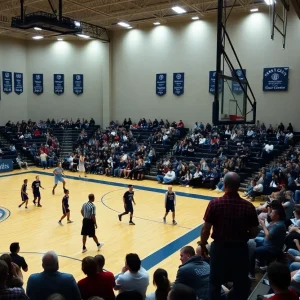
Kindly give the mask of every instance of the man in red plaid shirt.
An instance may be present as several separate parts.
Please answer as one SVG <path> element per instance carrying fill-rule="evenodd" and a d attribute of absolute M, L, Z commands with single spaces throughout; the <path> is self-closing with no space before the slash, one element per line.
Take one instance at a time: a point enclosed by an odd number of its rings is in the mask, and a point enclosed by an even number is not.
<path fill-rule="evenodd" d="M 209 300 L 220 300 L 220 294 L 221 286 L 224 282 L 233 281 L 233 286 L 230 299 L 239 300 L 247 300 L 250 287 L 248 276 L 249 271 L 248 240 L 257 236 L 258 232 L 258 220 L 255 208 L 251 203 L 243 199 L 239 196 L 238 191 L 240 184 L 240 178 L 238 174 L 234 172 L 228 172 L 224 178 L 224 189 L 225 193 L 223 197 L 217 198 L 211 201 L 208 206 L 204 218 L 204 222 L 201 232 L 201 239 L 198 243 L 201 247 L 201 253 L 204 258 L 208 257 L 207 242 L 213 228 L 211 238 L 214 240 L 211 245 L 210 254 L 210 263 L 211 267 L 210 276 L 210 283 Z"/>

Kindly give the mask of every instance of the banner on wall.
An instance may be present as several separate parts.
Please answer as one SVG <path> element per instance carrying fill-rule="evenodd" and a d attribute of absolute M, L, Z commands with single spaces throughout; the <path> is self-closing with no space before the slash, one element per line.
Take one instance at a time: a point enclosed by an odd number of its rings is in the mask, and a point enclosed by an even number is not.
<path fill-rule="evenodd" d="M 166 94 L 166 85 L 167 75 L 166 73 L 162 73 L 160 74 L 156 74 L 156 94 L 160 96 L 162 96 Z"/>
<path fill-rule="evenodd" d="M 83 93 L 83 74 L 74 74 L 73 77 L 73 92 L 78 95 Z"/>
<path fill-rule="evenodd" d="M 60 95 L 64 93 L 64 74 L 54 74 L 54 92 L 55 94 Z"/>
<path fill-rule="evenodd" d="M 216 78 L 216 73 L 217 75 L 216 71 L 209 71 L 209 93 L 215 94 L 215 90 Z M 222 87 L 222 82 L 220 78 L 219 85 L 219 91 L 221 91 Z"/>
<path fill-rule="evenodd" d="M 232 76 L 234 77 L 234 73 L 235 71 L 235 75 L 241 80 L 245 80 L 246 73 L 246 69 L 243 69 L 243 71 L 240 69 L 235 69 L 233 72 Z M 241 93 L 243 92 L 242 88 L 238 82 L 232 81 L 232 91 L 235 93 Z"/>
<path fill-rule="evenodd" d="M 177 95 L 181 95 L 184 94 L 184 73 L 173 73 L 173 94 Z"/>
<path fill-rule="evenodd" d="M 12 91 L 12 74 L 11 72 L 3 71 L 2 74 L 2 82 L 3 92 L 7 94 L 11 93 Z"/>
<path fill-rule="evenodd" d="M 0 159 L 0 172 L 5 172 L 12 171 L 13 169 L 13 163 L 12 159 Z"/>
<path fill-rule="evenodd" d="M 36 94 L 42 94 L 43 92 L 43 74 L 33 74 L 33 93 Z"/>
<path fill-rule="evenodd" d="M 23 73 L 21 73 L 15 72 L 14 75 L 14 92 L 19 95 L 23 93 Z"/>
<path fill-rule="evenodd" d="M 287 91 L 288 89 L 288 85 L 289 67 L 275 67 L 271 68 L 264 68 L 263 79 L 263 91 Z"/>

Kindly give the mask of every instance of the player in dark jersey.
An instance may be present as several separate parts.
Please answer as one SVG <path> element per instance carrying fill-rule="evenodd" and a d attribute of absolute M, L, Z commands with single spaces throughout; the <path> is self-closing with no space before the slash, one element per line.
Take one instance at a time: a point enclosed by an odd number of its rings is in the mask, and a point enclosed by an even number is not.
<path fill-rule="evenodd" d="M 28 199 L 27 187 L 27 183 L 28 181 L 29 180 L 25 179 L 23 184 L 21 188 L 21 195 L 22 203 L 17 207 L 21 208 L 22 205 L 25 204 L 25 209 L 27 209 L 28 201 L 29 197 Z"/>
<path fill-rule="evenodd" d="M 74 222 L 70 220 L 70 216 L 69 201 L 69 190 L 65 189 L 64 191 L 65 195 L 62 200 L 62 209 L 63 215 L 59 221 L 58 222 L 61 226 L 62 224 L 63 226 L 62 221 L 66 216 L 67 218 L 67 223 L 72 223 Z"/>
<path fill-rule="evenodd" d="M 37 175 L 35 181 L 33 181 L 32 185 L 32 189 L 34 198 L 33 202 L 35 206 L 36 204 L 36 199 L 37 201 L 37 205 L 38 207 L 42 207 L 42 205 L 40 203 L 41 197 L 39 188 L 45 189 L 41 186 L 41 183 L 39 179 L 39 175 L 38 177 Z"/>
<path fill-rule="evenodd" d="M 175 220 L 175 215 L 176 197 L 176 193 L 172 191 L 172 186 L 168 186 L 168 190 L 165 195 L 165 208 L 166 210 L 165 215 L 163 218 L 163 222 L 166 223 L 166 218 L 170 210 L 172 213 L 173 221 L 173 225 L 177 225 L 177 223 Z"/>
<path fill-rule="evenodd" d="M 130 225 L 134 225 L 136 224 L 132 221 L 133 215 L 134 209 L 133 211 L 133 206 L 132 202 L 136 205 L 134 198 L 134 194 L 133 187 L 132 185 L 128 185 L 128 191 L 124 193 L 123 198 L 124 205 L 125 211 L 124 213 L 118 215 L 119 220 L 122 221 L 122 216 L 127 214 L 130 213 L 130 219 L 129 223 Z"/>

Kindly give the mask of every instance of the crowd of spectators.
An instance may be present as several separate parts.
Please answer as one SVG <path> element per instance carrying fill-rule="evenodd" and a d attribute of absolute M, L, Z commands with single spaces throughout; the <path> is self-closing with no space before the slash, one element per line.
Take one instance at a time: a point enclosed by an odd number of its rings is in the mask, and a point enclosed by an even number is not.
<path fill-rule="evenodd" d="M 8 135 L 12 134 L 14 144 L 11 144 L 9 149 L 5 150 L 8 152 L 17 154 L 15 144 L 21 141 L 21 149 L 25 155 L 30 154 L 33 158 L 36 165 L 42 167 L 43 169 L 47 168 L 51 168 L 58 163 L 57 162 L 60 156 L 61 147 L 57 138 L 54 134 L 55 129 L 67 130 L 71 128 L 76 129 L 86 129 L 95 125 L 95 122 L 93 118 L 89 121 L 85 119 L 80 120 L 79 118 L 75 121 L 63 118 L 55 121 L 48 119 L 46 121 L 40 120 L 39 122 L 35 122 L 30 119 L 27 121 L 23 120 L 16 123 L 8 121 L 5 126 L 5 131 Z M 28 168 L 26 161 L 19 156 L 17 156 L 16 161 L 20 168 Z M 0 155 L 5 153 L 0 148 Z"/>
<path fill-rule="evenodd" d="M 27 272 L 31 269 L 27 264 L 25 258 L 19 255 L 20 247 L 19 243 L 12 243 L 10 247 L 10 253 L 0 255 L 0 298 L 3 299 L 60 300 L 133 300 L 175 300 L 179 299 L 194 300 L 201 299 L 208 300 L 209 278 L 210 268 L 209 263 L 200 256 L 200 250 L 189 246 L 183 247 L 180 251 L 180 257 L 181 265 L 178 270 L 175 281 L 171 284 L 166 270 L 160 268 L 155 271 L 153 275 L 153 284 L 156 288 L 155 292 L 151 293 L 147 292 L 150 282 L 148 273 L 141 264 L 141 261 L 138 255 L 134 253 L 127 254 L 125 258 L 125 266 L 121 267 L 121 272 L 115 275 L 104 268 L 105 264 L 105 259 L 103 255 L 90 256 L 83 258 L 81 268 L 85 277 L 76 282 L 72 274 L 60 272 L 58 257 L 54 251 L 50 251 L 45 254 L 42 259 L 43 272 L 31 274 L 28 279 L 26 291 L 23 288 L 24 282 L 22 272 Z M 222 285 L 222 299 L 226 299 L 226 294 L 231 291 Z"/>
<path fill-rule="evenodd" d="M 286 147 L 293 145 L 293 128 L 291 124 L 285 129 L 282 123 L 274 129 L 271 124 L 267 130 L 263 122 L 261 125 L 258 120 L 256 126 L 237 125 L 231 126 L 213 126 L 208 123 L 205 125 L 201 122 L 196 122 L 193 128 L 187 136 L 174 144 L 172 151 L 172 156 L 157 162 L 157 181 L 163 183 L 179 183 L 184 186 L 201 187 L 207 187 L 220 191 L 224 190 L 222 182 L 224 175 L 229 171 L 241 172 L 246 168 L 250 158 L 254 156 L 258 158 L 267 159 L 271 159 L 273 155 L 274 144 L 286 145 Z M 276 141 L 269 141 L 270 138 L 276 136 Z M 215 156 L 211 159 L 204 157 L 213 155 Z"/>
<path fill-rule="evenodd" d="M 105 129 L 98 128 L 90 138 L 83 128 L 79 135 L 73 151 L 69 156 L 64 159 L 63 168 L 76 171 L 78 166 L 80 153 L 85 156 L 85 165 L 86 173 L 103 175 L 117 177 L 121 177 L 140 180 L 144 178 L 144 176 L 149 170 L 151 163 L 155 160 L 156 154 L 154 144 L 168 145 L 173 135 L 180 135 L 180 130 L 185 127 L 181 119 L 178 123 L 174 122 L 170 124 L 168 120 L 159 122 L 155 119 L 154 121 L 142 119 L 137 123 L 132 123 L 131 119 L 125 119 L 121 125 L 116 121 L 111 121 L 110 126 Z M 133 137 L 133 130 L 140 129 L 151 131 L 148 138 L 145 142 L 138 142 L 138 138 Z"/>

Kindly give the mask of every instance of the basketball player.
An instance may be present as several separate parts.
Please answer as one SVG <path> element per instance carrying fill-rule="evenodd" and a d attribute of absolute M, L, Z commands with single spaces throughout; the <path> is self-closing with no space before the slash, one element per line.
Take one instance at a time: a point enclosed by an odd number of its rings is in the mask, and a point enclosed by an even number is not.
<path fill-rule="evenodd" d="M 129 190 L 124 193 L 123 198 L 124 205 L 125 211 L 124 213 L 118 215 L 119 220 L 122 221 L 122 216 L 127 214 L 130 213 L 130 218 L 129 225 L 134 225 L 136 224 L 132 221 L 133 215 L 133 211 L 134 213 L 132 202 L 136 205 L 134 198 L 134 194 L 133 187 L 132 185 L 128 185 Z"/>
<path fill-rule="evenodd" d="M 35 206 L 36 204 L 36 200 L 38 200 L 37 206 L 39 207 L 43 207 L 42 206 L 40 203 L 41 197 L 39 188 L 45 189 L 41 186 L 41 183 L 39 179 L 39 175 L 38 177 L 37 175 L 35 181 L 33 181 L 32 185 L 32 189 L 34 198 L 33 202 Z"/>
<path fill-rule="evenodd" d="M 67 223 L 72 223 L 74 222 L 70 220 L 70 216 L 69 201 L 69 190 L 65 189 L 64 191 L 65 195 L 62 200 L 62 207 L 63 215 L 59 221 L 58 220 L 59 225 L 64 225 L 60 222 L 66 217 L 67 217 Z"/>
<path fill-rule="evenodd" d="M 27 187 L 27 183 L 28 181 L 29 180 L 25 179 L 23 184 L 21 188 L 21 195 L 22 203 L 17 207 L 21 208 L 22 205 L 25 204 L 25 209 L 27 209 L 28 201 L 29 197 L 28 199 Z"/>
<path fill-rule="evenodd" d="M 168 186 L 168 190 L 165 195 L 165 206 L 166 212 L 164 217 L 163 218 L 163 222 L 166 223 L 166 218 L 170 210 L 172 212 L 173 224 L 173 225 L 177 225 L 177 223 L 175 220 L 175 212 L 176 200 L 176 196 L 175 192 L 172 191 L 172 186 Z"/>
<path fill-rule="evenodd" d="M 55 168 L 53 172 L 54 176 L 54 182 L 55 184 L 52 191 L 53 196 L 55 193 L 55 189 L 57 186 L 58 182 L 62 182 L 63 184 L 63 188 L 65 191 L 65 181 L 63 177 L 64 176 L 65 176 L 64 172 L 63 171 L 62 164 L 60 163 L 58 163 L 58 167 Z"/>
<path fill-rule="evenodd" d="M 85 158 L 85 157 L 82 153 L 79 158 L 79 165 L 78 169 L 79 173 L 79 177 L 81 177 L 81 174 L 84 174 L 85 177 L 87 177 L 86 175 L 85 164 L 84 166 Z"/>

